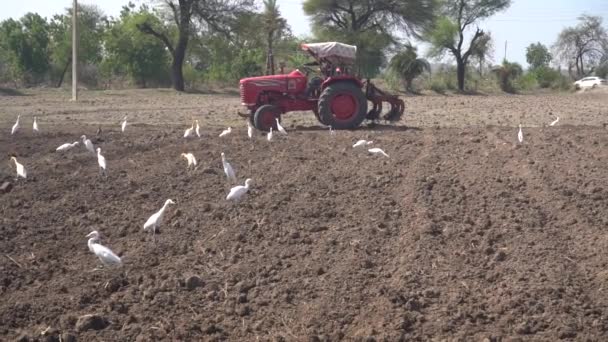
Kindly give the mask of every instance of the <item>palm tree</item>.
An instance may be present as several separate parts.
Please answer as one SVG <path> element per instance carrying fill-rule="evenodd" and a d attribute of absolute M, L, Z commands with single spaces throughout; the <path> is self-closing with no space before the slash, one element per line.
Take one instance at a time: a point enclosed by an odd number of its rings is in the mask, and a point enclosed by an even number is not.
<path fill-rule="evenodd" d="M 403 80 L 406 91 L 412 92 L 412 81 L 426 70 L 426 71 L 430 71 L 430 65 L 428 61 L 422 58 L 418 58 L 417 52 L 417 48 L 407 43 L 404 50 L 395 55 L 391 60 L 389 65 L 389 69 L 396 74 Z"/>
<path fill-rule="evenodd" d="M 264 11 L 262 15 L 263 23 L 263 28 L 266 34 L 268 52 L 267 59 L 266 74 L 274 74 L 275 70 L 273 51 L 273 44 L 274 40 L 280 38 L 288 28 L 286 20 L 282 18 L 276 0 L 263 0 L 264 7 Z"/>

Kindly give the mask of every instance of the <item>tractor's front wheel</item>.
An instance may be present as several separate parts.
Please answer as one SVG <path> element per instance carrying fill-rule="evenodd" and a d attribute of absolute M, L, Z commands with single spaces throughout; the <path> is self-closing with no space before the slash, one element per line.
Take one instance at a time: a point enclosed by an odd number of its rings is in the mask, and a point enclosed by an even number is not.
<path fill-rule="evenodd" d="M 362 90 L 357 86 L 350 82 L 333 83 L 323 90 L 318 102 L 319 114 L 319 121 L 324 124 L 331 126 L 335 129 L 350 129 L 358 127 L 363 121 L 367 114 L 367 100 Z"/>
<path fill-rule="evenodd" d="M 265 132 L 269 131 L 271 127 L 275 130 L 277 129 L 276 119 L 280 119 L 281 112 L 280 108 L 274 105 L 270 105 L 266 104 L 268 105 L 263 105 L 257 109 L 254 115 L 253 119 L 254 127 L 259 130 Z"/>

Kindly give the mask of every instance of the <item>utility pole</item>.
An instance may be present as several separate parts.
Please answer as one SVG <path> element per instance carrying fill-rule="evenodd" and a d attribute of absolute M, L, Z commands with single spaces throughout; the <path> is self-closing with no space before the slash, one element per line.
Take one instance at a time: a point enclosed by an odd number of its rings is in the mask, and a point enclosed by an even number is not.
<path fill-rule="evenodd" d="M 77 0 L 73 0 L 72 25 L 72 101 L 77 101 L 78 95 L 78 91 L 77 87 L 78 81 L 78 67 L 77 69 L 78 61 L 78 52 L 77 54 L 78 46 L 77 9 Z"/>
<path fill-rule="evenodd" d="M 504 56 L 504 61 L 507 61 L 507 57 L 506 59 L 507 53 L 507 45 L 508 41 L 505 41 L 505 45 Z"/>

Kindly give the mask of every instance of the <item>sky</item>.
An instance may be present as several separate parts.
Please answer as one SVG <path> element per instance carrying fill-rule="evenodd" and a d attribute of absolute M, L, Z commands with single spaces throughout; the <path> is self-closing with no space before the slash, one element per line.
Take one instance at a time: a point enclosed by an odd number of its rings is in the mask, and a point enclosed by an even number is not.
<path fill-rule="evenodd" d="M 608 0 L 513 0 L 510 8 L 477 25 L 486 32 L 491 32 L 495 42 L 494 62 L 499 63 L 505 56 L 505 42 L 507 42 L 506 56 L 508 60 L 517 62 L 526 67 L 525 48 L 532 43 L 540 42 L 550 47 L 556 40 L 559 33 L 564 27 L 577 25 L 577 17 L 584 13 L 600 16 L 604 19 L 604 25 L 608 28 Z M 18 1 L 6 1 L 0 13 L 0 20 L 11 18 L 18 18 L 28 12 L 36 12 L 47 18 L 57 13 L 63 12 L 65 8 L 71 6 L 72 0 L 22 0 Z M 293 33 L 299 36 L 310 35 L 309 21 L 302 11 L 301 0 L 278 0 L 280 10 L 290 25 Z M 129 0 L 79 0 L 79 3 L 90 4 L 95 4 L 103 10 L 107 15 L 118 16 L 123 5 L 127 4 Z M 137 0 L 131 0 L 137 5 L 149 1 Z M 425 50 L 423 45 L 421 52 Z"/>

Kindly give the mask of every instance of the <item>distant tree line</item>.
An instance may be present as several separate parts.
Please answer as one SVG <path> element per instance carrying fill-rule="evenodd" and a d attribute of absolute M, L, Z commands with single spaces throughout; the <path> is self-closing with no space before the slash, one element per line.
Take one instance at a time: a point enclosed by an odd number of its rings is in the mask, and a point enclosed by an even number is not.
<path fill-rule="evenodd" d="M 484 20 L 508 8 L 512 0 L 304 0 L 302 9 L 311 20 L 313 37 L 294 37 L 275 0 L 263 0 L 256 6 L 255 0 L 154 0 L 151 5 L 136 6 L 129 1 L 117 18 L 107 16 L 95 6 L 79 5 L 79 67 L 82 85 L 99 88 L 122 87 L 161 87 L 170 86 L 179 91 L 215 82 L 234 84 L 242 77 L 276 73 L 283 67 L 296 68 L 306 61 L 306 55 L 297 51 L 301 41 L 339 41 L 358 46 L 356 70 L 360 76 L 368 78 L 381 76 L 393 80 L 407 91 L 414 91 L 416 78 L 428 79 L 427 86 L 465 91 L 489 77 L 504 91 L 515 91 L 519 88 L 554 87 L 559 83 L 567 83 L 563 78 L 566 71 L 572 79 L 593 74 L 605 77 L 608 72 L 608 36 L 600 17 L 582 16 L 578 26 L 564 29 L 550 48 L 538 43 L 530 45 L 525 52 L 529 67 L 526 73 L 521 65 L 507 61 L 497 66 L 491 66 L 494 46 L 491 34 L 479 26 Z M 0 22 L 0 82 L 15 87 L 45 85 L 60 87 L 71 72 L 71 8 L 48 19 L 31 12 L 18 19 L 8 19 Z M 418 49 L 411 43 L 413 39 L 430 43 L 431 47 L 426 57 L 431 60 L 455 62 L 455 66 L 442 68 L 439 73 L 433 72 L 431 62 L 418 54 Z M 556 65 L 567 65 L 567 71 L 551 68 L 552 61 Z"/>

